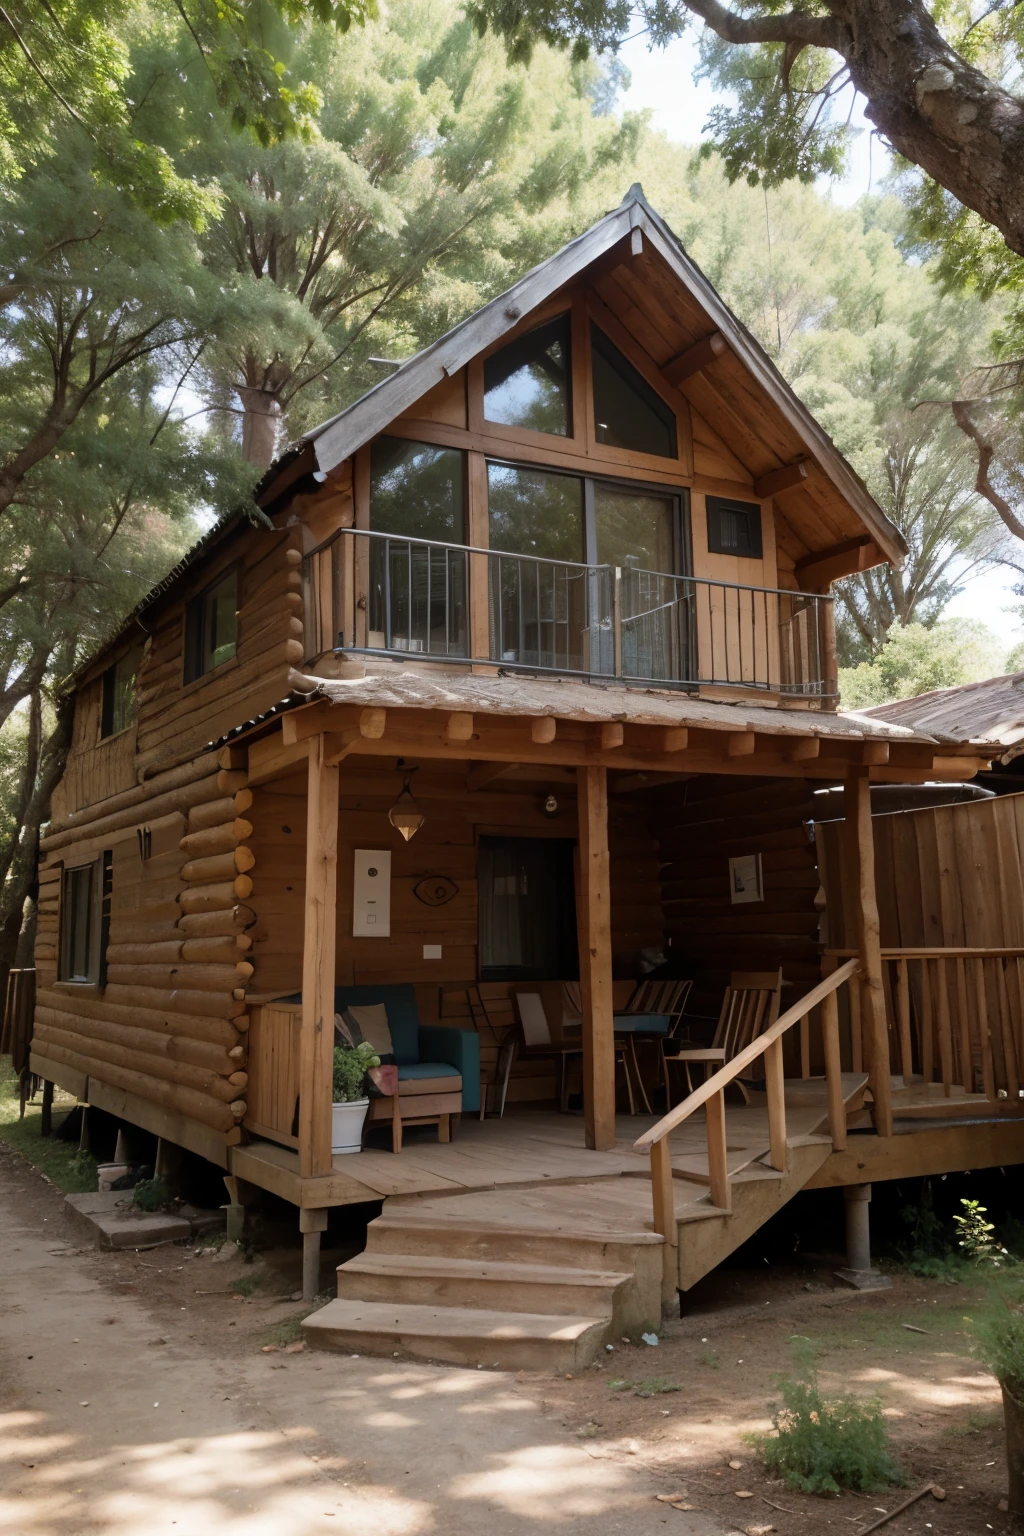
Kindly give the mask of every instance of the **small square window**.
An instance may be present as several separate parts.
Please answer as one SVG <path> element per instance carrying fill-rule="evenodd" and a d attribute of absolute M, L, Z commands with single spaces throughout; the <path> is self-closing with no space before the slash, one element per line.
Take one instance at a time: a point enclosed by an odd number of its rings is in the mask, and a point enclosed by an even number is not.
<path fill-rule="evenodd" d="M 708 495 L 706 502 L 708 541 L 708 552 L 757 559 L 762 558 L 761 508 L 759 503 L 750 503 Z"/>
<path fill-rule="evenodd" d="M 104 672 L 102 680 L 101 739 L 114 735 L 128 727 L 135 719 L 137 702 L 136 693 L 136 680 L 142 657 L 142 647 L 135 647 Z"/>
<path fill-rule="evenodd" d="M 185 683 L 192 682 L 236 655 L 238 593 L 237 572 L 233 570 L 189 603 L 186 610 L 185 667 Z"/>
<path fill-rule="evenodd" d="M 89 863 L 67 868 L 63 871 L 61 892 L 59 960 L 58 975 L 60 980 L 104 985 L 105 980 L 111 892 L 112 854 L 107 850 Z"/>

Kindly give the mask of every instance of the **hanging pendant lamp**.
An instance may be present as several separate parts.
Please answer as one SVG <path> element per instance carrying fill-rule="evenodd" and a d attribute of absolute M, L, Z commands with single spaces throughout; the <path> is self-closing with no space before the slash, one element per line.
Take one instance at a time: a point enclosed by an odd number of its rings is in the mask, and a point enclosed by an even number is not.
<path fill-rule="evenodd" d="M 389 812 L 389 822 L 408 842 L 424 824 L 425 818 L 411 794 L 409 784 L 410 774 L 403 774 L 403 791 Z"/>

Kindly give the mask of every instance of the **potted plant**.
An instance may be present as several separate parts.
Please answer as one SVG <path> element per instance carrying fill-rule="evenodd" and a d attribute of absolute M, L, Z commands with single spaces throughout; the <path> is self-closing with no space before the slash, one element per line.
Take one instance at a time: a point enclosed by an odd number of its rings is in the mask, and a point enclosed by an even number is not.
<path fill-rule="evenodd" d="M 337 1045 L 334 1050 L 333 1069 L 332 1137 L 332 1154 L 359 1153 L 362 1143 L 362 1131 L 369 1104 L 367 1085 L 369 1070 L 380 1065 L 380 1060 L 369 1043 L 363 1042 L 355 1046 Z"/>
<path fill-rule="evenodd" d="M 973 1327 L 979 1356 L 995 1376 L 1001 1389 L 1003 1403 L 1008 1479 L 1008 1511 L 1016 1522 L 1024 1521 L 1024 1303 L 1005 1300 L 992 1306 L 986 1314 L 974 1320 Z"/>

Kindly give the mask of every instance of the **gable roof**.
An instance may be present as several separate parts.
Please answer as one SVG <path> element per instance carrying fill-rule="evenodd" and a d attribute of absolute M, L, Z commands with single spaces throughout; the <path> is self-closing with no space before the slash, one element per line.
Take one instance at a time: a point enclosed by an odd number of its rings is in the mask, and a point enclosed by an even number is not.
<path fill-rule="evenodd" d="M 928 692 L 909 699 L 890 702 L 856 712 L 858 717 L 901 725 L 944 741 L 968 741 L 981 740 L 1002 744 L 1007 750 L 1004 762 L 1024 749 L 1024 672 L 1017 672 L 977 682 Z"/>
<path fill-rule="evenodd" d="M 800 400 L 760 344 L 732 312 L 662 218 L 647 201 L 639 184 L 632 187 L 621 205 L 524 276 L 514 285 L 406 362 L 344 410 L 304 435 L 313 448 L 320 471 L 327 473 L 413 406 L 423 395 L 513 329 L 527 315 L 594 264 L 623 244 L 628 251 L 635 230 L 669 271 L 689 303 L 688 321 L 706 324 L 705 335 L 718 331 L 747 377 L 742 382 L 776 418 L 772 441 L 761 446 L 765 457 L 756 474 L 768 474 L 804 456 L 813 461 L 842 501 L 851 507 L 885 556 L 899 566 L 908 550 L 905 541 L 819 423 Z M 666 354 L 656 365 L 684 349 L 666 338 Z M 733 417 L 739 425 L 750 402 L 740 399 Z"/>

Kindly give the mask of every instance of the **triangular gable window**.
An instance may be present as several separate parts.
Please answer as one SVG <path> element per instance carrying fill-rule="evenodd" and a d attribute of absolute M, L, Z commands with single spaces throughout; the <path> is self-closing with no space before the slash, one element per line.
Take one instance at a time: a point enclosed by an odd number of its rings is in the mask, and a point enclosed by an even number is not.
<path fill-rule="evenodd" d="M 678 457 L 675 414 L 620 351 L 596 325 L 591 324 L 593 396 L 595 433 L 598 442 L 613 447 L 674 459 Z"/>
<path fill-rule="evenodd" d="M 488 358 L 484 364 L 484 416 L 489 422 L 567 437 L 571 435 L 570 372 L 570 318 L 566 314 L 517 338 Z"/>

